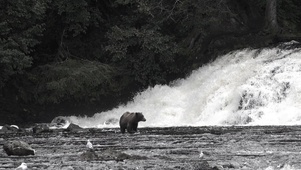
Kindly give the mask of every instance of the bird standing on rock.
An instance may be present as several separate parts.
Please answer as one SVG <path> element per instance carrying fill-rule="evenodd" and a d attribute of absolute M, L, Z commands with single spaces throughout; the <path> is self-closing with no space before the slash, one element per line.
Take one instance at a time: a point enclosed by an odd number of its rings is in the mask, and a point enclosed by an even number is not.
<path fill-rule="evenodd" d="M 199 157 L 202 158 L 203 158 L 204 154 L 201 150 Z"/>
<path fill-rule="evenodd" d="M 200 154 L 199 155 L 200 158 L 202 158 L 210 156 L 210 153 L 206 151 L 199 151 Z"/>
<path fill-rule="evenodd" d="M 28 169 L 27 164 L 23 162 L 24 163 L 20 163 L 22 164 L 14 170 L 27 170 Z"/>
<path fill-rule="evenodd" d="M 87 141 L 86 147 L 91 150 L 93 150 L 93 146 L 89 139 Z"/>

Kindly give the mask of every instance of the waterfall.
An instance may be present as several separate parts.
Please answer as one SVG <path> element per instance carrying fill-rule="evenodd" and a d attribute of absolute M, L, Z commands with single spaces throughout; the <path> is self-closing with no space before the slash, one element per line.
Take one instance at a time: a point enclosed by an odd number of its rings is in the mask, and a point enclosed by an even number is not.
<path fill-rule="evenodd" d="M 295 40 L 275 47 L 259 49 L 246 49 L 234 51 L 219 57 L 214 61 L 195 70 L 186 79 L 179 79 L 168 85 L 158 85 L 151 87 L 136 95 L 133 100 L 125 105 L 121 105 L 111 110 L 105 112 L 97 113 L 92 117 L 79 117 L 71 116 L 70 121 L 83 127 L 94 127 L 98 128 L 111 127 L 119 127 L 118 122 L 121 115 L 126 111 L 135 112 L 142 112 L 147 120 L 146 122 L 140 122 L 138 127 L 157 127 L 180 126 L 196 126 L 215 125 L 219 126 L 236 125 L 294 125 L 301 124 L 301 49 L 296 47 L 291 48 L 293 44 L 298 44 Z"/>

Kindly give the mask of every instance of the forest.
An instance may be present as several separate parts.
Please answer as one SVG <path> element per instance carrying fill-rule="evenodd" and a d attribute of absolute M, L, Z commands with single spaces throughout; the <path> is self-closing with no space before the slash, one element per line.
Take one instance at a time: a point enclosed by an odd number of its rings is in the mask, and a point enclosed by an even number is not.
<path fill-rule="evenodd" d="M 10 123 L 21 124 L 39 122 L 48 122 L 58 115 L 92 115 L 96 112 L 104 111 L 131 100 L 134 95 L 147 88 L 160 84 L 167 84 L 179 78 L 183 78 L 191 73 L 195 69 L 213 60 L 220 55 L 236 49 L 245 48 L 257 48 L 269 46 L 280 42 L 294 39 L 300 41 L 301 33 L 301 0 L 295 0 L 141 0 L 0 0 L 0 73 L 0 125 Z"/>

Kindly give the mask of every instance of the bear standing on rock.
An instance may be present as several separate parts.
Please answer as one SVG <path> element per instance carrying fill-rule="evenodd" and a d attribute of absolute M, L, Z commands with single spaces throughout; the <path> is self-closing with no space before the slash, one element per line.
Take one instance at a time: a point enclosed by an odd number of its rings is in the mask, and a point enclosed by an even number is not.
<path fill-rule="evenodd" d="M 133 133 L 137 132 L 138 122 L 141 121 L 146 121 L 143 114 L 140 112 L 125 112 L 121 117 L 119 122 L 120 126 L 121 133 L 125 133 L 125 130 L 126 128 L 128 133 Z"/>

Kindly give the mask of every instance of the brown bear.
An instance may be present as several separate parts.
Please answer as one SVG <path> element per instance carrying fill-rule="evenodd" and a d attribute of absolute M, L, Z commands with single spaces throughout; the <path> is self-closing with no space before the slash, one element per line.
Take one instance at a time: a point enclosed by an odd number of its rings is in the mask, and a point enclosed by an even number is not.
<path fill-rule="evenodd" d="M 121 117 L 119 122 L 120 126 L 121 133 L 125 133 L 125 130 L 126 128 L 128 133 L 133 133 L 137 132 L 138 122 L 141 121 L 146 121 L 146 120 L 141 112 L 125 112 Z"/>

